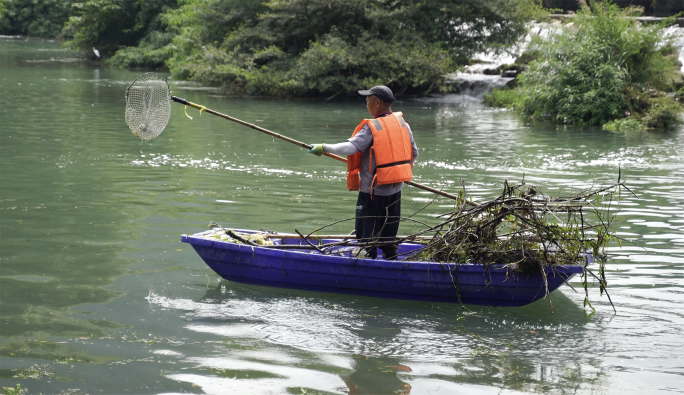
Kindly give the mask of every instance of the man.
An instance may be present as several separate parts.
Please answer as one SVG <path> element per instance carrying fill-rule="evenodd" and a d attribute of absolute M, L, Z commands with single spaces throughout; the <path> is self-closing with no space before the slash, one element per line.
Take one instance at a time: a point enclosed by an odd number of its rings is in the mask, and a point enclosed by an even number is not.
<path fill-rule="evenodd" d="M 356 207 L 356 238 L 363 241 L 395 241 L 399 226 L 401 193 L 404 183 L 411 180 L 413 163 L 418 156 L 418 151 L 410 127 L 404 120 L 400 112 L 392 113 L 391 106 L 395 96 L 387 86 L 376 86 L 368 90 L 359 90 L 358 93 L 366 97 L 367 109 L 373 119 L 364 119 L 357 127 L 348 141 L 336 144 L 314 144 L 310 153 L 320 156 L 326 153 L 347 156 L 348 160 L 347 186 L 349 190 L 360 190 Z M 397 244 L 380 246 L 384 259 L 397 259 Z M 373 259 L 377 258 L 377 248 L 367 248 L 367 256 Z"/>

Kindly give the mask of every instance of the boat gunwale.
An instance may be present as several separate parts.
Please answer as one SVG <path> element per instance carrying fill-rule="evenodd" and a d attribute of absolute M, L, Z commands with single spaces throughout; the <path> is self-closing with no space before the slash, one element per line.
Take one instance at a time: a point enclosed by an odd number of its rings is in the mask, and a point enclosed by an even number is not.
<path fill-rule="evenodd" d="M 248 247 L 252 252 L 258 251 L 261 255 L 277 257 L 281 259 L 287 256 L 296 259 L 316 260 L 328 264 L 334 264 L 349 263 L 353 264 L 364 263 L 373 264 L 376 268 L 397 269 L 405 269 L 412 265 L 417 270 L 429 270 L 430 266 L 447 267 L 452 270 L 458 266 L 458 271 L 473 272 L 482 272 L 484 268 L 495 271 L 508 271 L 507 264 L 492 264 L 458 263 L 450 262 L 446 263 L 431 261 L 414 261 L 402 260 L 390 261 L 382 259 L 370 259 L 330 255 L 326 255 L 311 251 L 301 251 L 262 247 L 203 238 L 197 236 L 208 234 L 211 230 L 188 235 L 183 233 L 180 240 L 189 244 L 228 250 L 235 250 Z M 583 273 L 585 268 L 581 265 L 555 265 L 546 267 L 548 272 L 552 273 L 558 271 L 566 275 Z M 237 232 L 254 234 L 260 231 L 238 229 L 229 229 Z M 414 243 L 402 243 L 403 245 L 418 246 L 423 245 Z"/>

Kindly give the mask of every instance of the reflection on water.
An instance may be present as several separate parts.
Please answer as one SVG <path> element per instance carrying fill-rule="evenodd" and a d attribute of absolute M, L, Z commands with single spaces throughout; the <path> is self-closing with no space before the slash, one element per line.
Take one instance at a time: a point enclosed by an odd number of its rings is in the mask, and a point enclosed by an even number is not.
<path fill-rule="evenodd" d="M 261 165 L 246 166 L 237 161 L 225 160 L 226 156 L 225 154 L 213 152 L 203 159 L 195 159 L 181 155 L 176 155 L 172 157 L 168 154 L 141 154 L 139 159 L 134 159 L 130 161 L 131 165 L 158 167 L 163 166 L 201 168 L 203 169 L 214 170 L 244 172 L 248 174 L 254 174 L 278 177 L 294 176 L 311 178 L 317 171 L 306 172 L 277 168 L 271 168 Z"/>
<path fill-rule="evenodd" d="M 412 372 L 411 367 L 397 363 L 396 360 L 388 358 L 375 358 L 363 356 L 354 356 L 355 364 L 353 372 L 342 376 L 350 395 L 371 394 L 388 393 L 406 395 L 410 394 L 412 389 L 411 385 L 401 380 L 397 375 L 398 372 Z"/>
<path fill-rule="evenodd" d="M 308 155 L 306 151 L 207 114 L 189 119 L 175 106 L 169 126 L 159 137 L 145 144 L 131 134 L 123 121 L 125 88 L 139 73 L 64 61 L 77 56 L 49 41 L 0 38 L 0 257 L 0 385 L 28 387 L 30 393 L 56 393 L 79 389 L 84 393 L 412 393 L 578 393 L 681 392 L 684 284 L 684 131 L 615 134 L 590 128 L 523 125 L 513 113 L 445 100 L 396 102 L 412 126 L 420 151 L 416 181 L 454 193 L 462 182 L 475 199 L 498 195 L 504 179 L 539 184 L 547 193 L 560 194 L 615 182 L 620 171 L 639 198 L 624 191 L 615 225 L 626 242 L 610 247 L 609 287 L 618 315 L 594 287 L 589 293 L 597 312 L 582 307 L 583 296 L 566 287 L 551 294 L 556 313 L 542 300 L 521 308 L 466 307 L 275 289 L 220 282 L 188 245 L 179 243 L 179 234 L 203 231 L 211 220 L 230 227 L 306 231 L 338 219 L 351 217 L 356 196 L 345 191 L 345 169 L 338 162 Z M 362 101 L 330 103 L 227 98 L 194 84 L 171 81 L 172 89 L 192 101 L 309 143 L 343 141 L 366 112 Z M 404 211 L 409 215 L 432 201 L 433 195 L 411 187 L 404 194 Z M 453 207 L 452 201 L 438 199 L 417 216 L 428 222 Z M 340 223 L 330 233 L 348 233 L 348 223 Z M 401 233 L 413 231 L 412 225 L 402 225 Z"/>
<path fill-rule="evenodd" d="M 554 302 L 563 320 L 549 314 L 538 315 L 539 309 L 549 309 L 543 301 L 519 309 L 485 308 L 463 311 L 459 306 L 390 300 L 272 289 L 224 282 L 209 291 L 198 301 L 169 298 L 152 293 L 147 299 L 155 308 L 178 310 L 187 322 L 185 328 L 191 331 L 215 336 L 222 344 L 207 357 L 186 359 L 198 369 L 215 369 L 219 377 L 207 378 L 189 374 L 172 374 L 169 378 L 198 384 L 208 393 L 217 393 L 229 383 L 231 387 L 266 394 L 269 388 L 305 388 L 336 393 L 411 393 L 422 393 L 429 388 L 449 393 L 456 388 L 453 383 L 467 383 L 485 388 L 493 382 L 522 391 L 539 390 L 546 386 L 577 389 L 588 382 L 597 382 L 605 369 L 598 360 L 588 361 L 578 355 L 604 346 L 601 337 L 589 342 L 592 326 L 584 311 L 562 294 L 554 295 Z M 337 373 L 346 386 L 338 387 L 340 379 L 331 377 L 330 373 Z M 256 380 L 259 376 L 274 373 L 280 376 Z M 327 372 L 321 376 L 308 371 L 312 369 Z"/>

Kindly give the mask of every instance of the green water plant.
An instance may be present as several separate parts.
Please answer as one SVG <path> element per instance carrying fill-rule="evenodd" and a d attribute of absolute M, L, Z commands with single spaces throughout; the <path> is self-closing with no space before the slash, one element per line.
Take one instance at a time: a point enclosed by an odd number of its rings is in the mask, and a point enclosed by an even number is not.
<path fill-rule="evenodd" d="M 16 387 L 2 387 L 3 393 L 3 395 L 20 395 L 26 393 L 28 390 L 24 387 L 23 389 L 21 385 L 22 384 L 17 384 Z"/>
<path fill-rule="evenodd" d="M 38 380 L 47 379 L 55 376 L 55 375 L 47 364 L 39 365 L 35 364 L 28 368 L 23 369 L 13 370 L 13 378 L 28 379 L 33 379 Z"/>
<path fill-rule="evenodd" d="M 642 118 L 642 122 L 648 127 L 653 128 L 665 128 L 682 123 L 682 105 L 666 96 L 662 96 L 650 100 L 650 106 Z"/>
<path fill-rule="evenodd" d="M 623 118 L 621 119 L 613 120 L 603 125 L 601 129 L 606 130 L 613 132 L 636 132 L 645 130 L 645 125 L 637 119 L 633 118 Z"/>

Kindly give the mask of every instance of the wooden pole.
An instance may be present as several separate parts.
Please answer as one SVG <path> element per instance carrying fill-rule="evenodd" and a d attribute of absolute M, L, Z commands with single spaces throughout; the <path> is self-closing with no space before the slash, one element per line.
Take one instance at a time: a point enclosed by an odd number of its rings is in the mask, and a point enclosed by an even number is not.
<path fill-rule="evenodd" d="M 308 150 L 314 147 L 283 135 L 233 117 L 207 108 L 203 106 L 190 102 L 184 99 L 172 96 L 172 101 L 182 104 L 187 105 L 192 107 L 234 122 L 269 135 L 275 138 L 283 140 Z M 457 200 L 457 196 L 410 180 L 407 184 L 436 194 L 445 197 L 452 199 Z M 325 153 L 324 155 L 342 162 L 346 163 L 348 159 L 329 153 Z"/>

